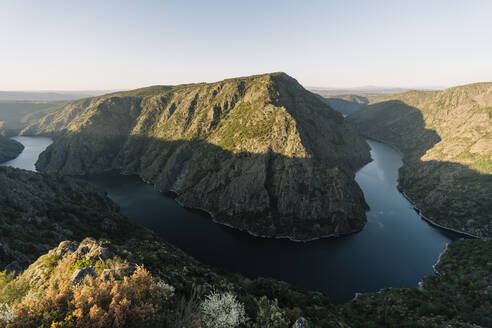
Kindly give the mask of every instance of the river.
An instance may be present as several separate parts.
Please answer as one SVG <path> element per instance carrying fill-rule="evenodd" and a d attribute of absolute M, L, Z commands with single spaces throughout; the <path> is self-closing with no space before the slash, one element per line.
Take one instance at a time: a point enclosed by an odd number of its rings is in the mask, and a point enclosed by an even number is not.
<path fill-rule="evenodd" d="M 398 168 L 402 165 L 401 155 L 389 146 L 375 141 L 368 140 L 373 161 L 365 166 L 356 174 L 356 178 L 371 209 L 367 214 L 368 221 L 362 232 L 340 238 L 319 240 L 307 243 L 298 243 L 285 240 L 258 238 L 212 222 L 206 214 L 184 208 L 135 176 L 107 175 L 90 176 L 86 179 L 104 189 L 130 219 L 151 229 L 164 239 L 179 247 L 202 262 L 242 274 L 249 277 L 270 277 L 286 281 L 300 287 L 324 292 L 336 302 L 345 302 L 353 298 L 356 292 L 373 292 L 386 287 L 416 287 L 424 274 L 433 274 L 432 267 L 447 243 L 460 237 L 456 234 L 438 229 L 423 221 L 410 204 L 397 189 Z M 27 147 L 18 158 L 3 164 L 32 170 L 39 153 L 52 142 L 49 138 L 14 137 Z"/>

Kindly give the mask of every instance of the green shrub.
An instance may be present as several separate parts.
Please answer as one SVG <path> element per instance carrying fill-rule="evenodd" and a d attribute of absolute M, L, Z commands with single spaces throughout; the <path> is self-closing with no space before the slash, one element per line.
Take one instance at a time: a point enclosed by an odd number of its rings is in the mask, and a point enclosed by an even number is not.
<path fill-rule="evenodd" d="M 257 315 L 256 320 L 253 326 L 255 328 L 288 328 L 289 323 L 284 312 L 279 308 L 278 303 L 276 299 L 272 301 L 264 296 L 259 299 L 258 305 L 258 311 Z"/>

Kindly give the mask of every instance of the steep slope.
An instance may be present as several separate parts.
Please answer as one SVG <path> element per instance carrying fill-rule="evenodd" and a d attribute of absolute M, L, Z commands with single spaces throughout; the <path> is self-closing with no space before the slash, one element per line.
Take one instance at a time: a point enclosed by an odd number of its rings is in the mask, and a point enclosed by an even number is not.
<path fill-rule="evenodd" d="M 16 141 L 6 137 L 0 135 L 0 163 L 2 163 L 10 160 L 15 158 L 21 153 L 24 148 L 24 146 L 20 143 Z"/>
<path fill-rule="evenodd" d="M 350 121 L 359 129 L 362 134 L 397 146 L 404 154 L 404 165 L 400 170 L 400 186 L 423 212 L 425 216 L 438 224 L 479 236 L 492 236 L 492 83 L 480 83 L 451 88 L 438 92 L 413 91 L 390 97 L 371 105 L 365 110 L 349 117 Z"/>
<path fill-rule="evenodd" d="M 0 327 L 134 327 L 136 318 L 140 320 L 138 326 L 145 327 L 160 326 L 162 319 L 166 319 L 171 327 L 191 327 L 191 322 L 181 321 L 192 318 L 200 321 L 198 305 L 211 291 L 232 293 L 243 304 L 250 319 L 248 327 L 267 318 L 264 313 L 272 310 L 284 319 L 284 325 L 277 326 L 287 328 L 300 316 L 305 316 L 313 327 L 349 327 L 328 298 L 320 293 L 300 290 L 286 283 L 262 278 L 254 280 L 203 265 L 180 250 L 156 237 L 152 232 L 131 222 L 119 212 L 117 207 L 105 194 L 88 183 L 67 177 L 32 172 L 0 166 Z M 279 301 L 273 309 L 274 299 Z M 85 238 L 91 235 L 99 239 Z"/>
<path fill-rule="evenodd" d="M 216 221 L 263 236 L 287 237 L 298 240 L 339 235 L 358 231 L 364 226 L 366 205 L 361 190 L 354 181 L 355 171 L 369 160 L 368 146 L 344 121 L 342 117 L 284 73 L 276 73 L 220 81 L 216 83 L 153 87 L 81 100 L 67 105 L 61 110 L 50 114 L 24 130 L 23 134 L 49 134 L 55 136 L 55 141 L 40 157 L 37 166 L 39 170 L 67 174 L 85 174 L 117 169 L 126 174 L 137 174 L 161 190 L 175 193 L 177 201 L 185 206 L 202 209 L 210 213 Z"/>

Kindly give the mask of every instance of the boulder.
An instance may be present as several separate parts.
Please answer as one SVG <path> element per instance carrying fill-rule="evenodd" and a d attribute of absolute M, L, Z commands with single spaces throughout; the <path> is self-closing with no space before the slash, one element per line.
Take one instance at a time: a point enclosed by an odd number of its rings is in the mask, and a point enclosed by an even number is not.
<path fill-rule="evenodd" d="M 74 272 L 71 277 L 71 280 L 73 284 L 78 284 L 85 279 L 86 276 L 96 277 L 95 268 L 91 266 L 90 267 L 82 268 L 77 268 Z"/>

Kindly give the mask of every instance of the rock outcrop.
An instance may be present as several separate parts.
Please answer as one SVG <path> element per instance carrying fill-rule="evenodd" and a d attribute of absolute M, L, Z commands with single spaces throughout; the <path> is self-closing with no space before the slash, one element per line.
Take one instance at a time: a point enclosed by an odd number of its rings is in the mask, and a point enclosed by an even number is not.
<path fill-rule="evenodd" d="M 11 160 L 15 158 L 23 151 L 24 147 L 22 144 L 17 141 L 0 135 L 0 163 L 2 163 Z"/>
<path fill-rule="evenodd" d="M 400 170 L 399 181 L 400 187 L 416 204 L 422 211 L 423 215 L 439 225 L 481 237 L 492 236 L 492 83 L 480 83 L 451 88 L 443 91 L 413 91 L 389 97 L 371 105 L 366 109 L 352 115 L 348 118 L 363 135 L 394 145 L 404 153 L 404 165 Z"/>
<path fill-rule="evenodd" d="M 184 206 L 205 210 L 217 221 L 249 232 L 256 235 L 306 240 L 329 236 L 337 236 L 358 231 L 364 226 L 367 207 L 360 189 L 354 180 L 356 170 L 370 160 L 367 144 L 353 132 L 341 116 L 286 74 L 275 73 L 221 81 L 217 83 L 151 87 L 76 101 L 46 116 L 37 123 L 26 128 L 23 134 L 47 134 L 55 137 L 54 142 L 40 157 L 36 167 L 41 171 L 77 175 L 103 172 L 116 169 L 125 174 L 136 174 L 162 191 L 174 193 L 178 202 Z"/>
<path fill-rule="evenodd" d="M 95 278 L 96 277 L 95 268 L 91 266 L 90 267 L 82 268 L 77 268 L 72 275 L 70 279 L 73 283 L 74 284 L 78 284 L 83 281 L 86 277 L 91 277 Z"/>

